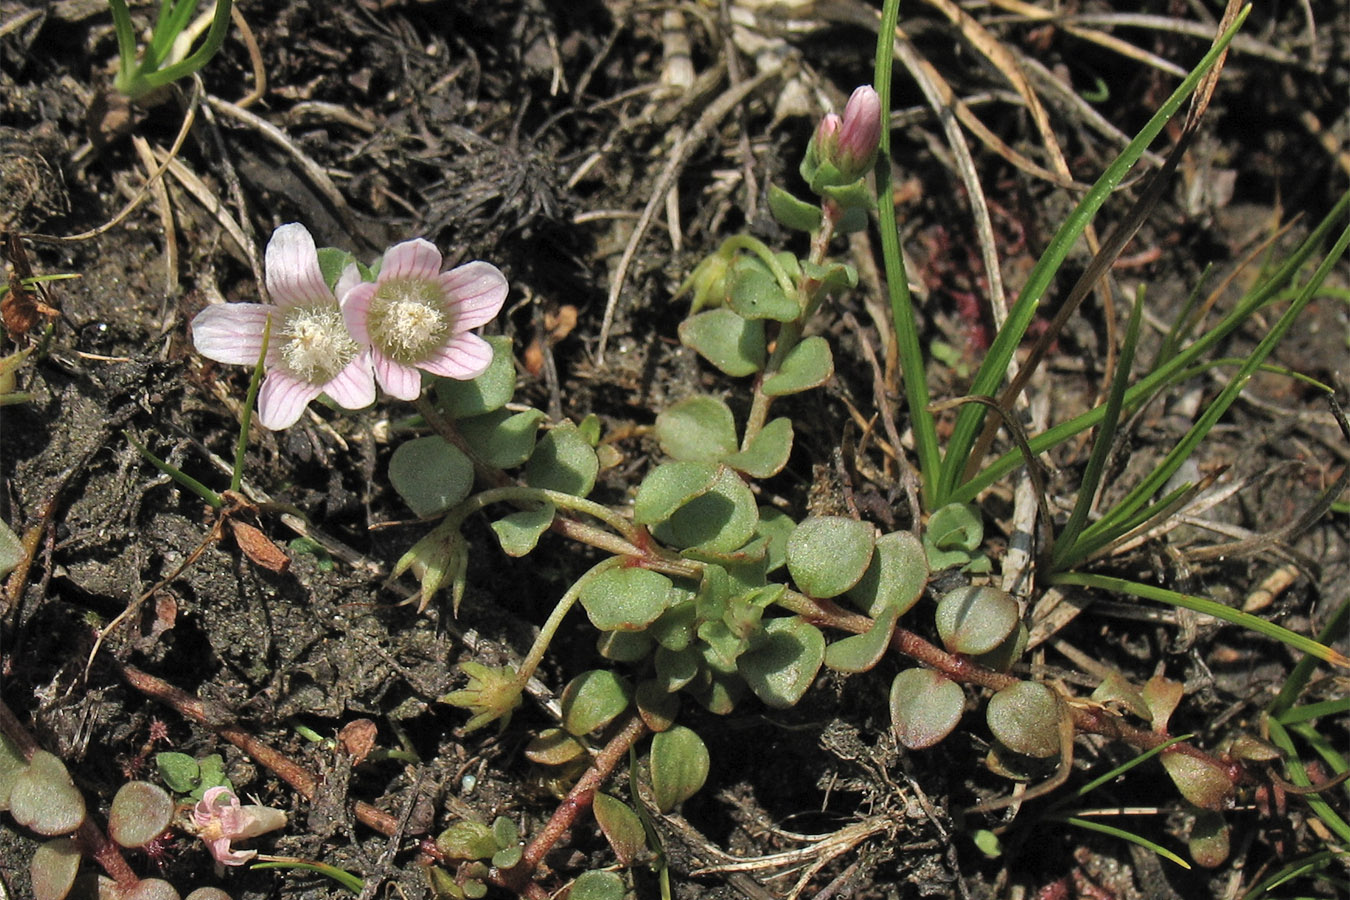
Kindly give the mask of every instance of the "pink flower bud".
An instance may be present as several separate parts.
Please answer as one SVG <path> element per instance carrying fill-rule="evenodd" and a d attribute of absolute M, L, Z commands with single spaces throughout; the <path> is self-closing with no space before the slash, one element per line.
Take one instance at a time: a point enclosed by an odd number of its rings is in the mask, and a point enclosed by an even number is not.
<path fill-rule="evenodd" d="M 869 84 L 857 88 L 851 96 L 845 108 L 832 161 L 841 172 L 859 177 L 871 166 L 879 145 L 881 132 L 881 110 L 879 96 Z"/>

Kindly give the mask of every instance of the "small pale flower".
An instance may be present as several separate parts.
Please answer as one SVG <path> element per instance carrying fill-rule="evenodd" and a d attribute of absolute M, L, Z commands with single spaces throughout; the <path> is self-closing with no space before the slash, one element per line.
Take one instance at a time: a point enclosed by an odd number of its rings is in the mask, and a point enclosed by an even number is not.
<path fill-rule="evenodd" d="M 315 242 L 305 226 L 292 223 L 276 228 L 265 252 L 266 284 L 273 304 L 245 303 L 218 304 L 201 311 L 192 322 L 193 343 L 202 355 L 222 363 L 255 365 L 261 352 L 265 325 L 271 320 L 264 379 L 258 399 L 259 423 L 270 429 L 283 429 L 295 423 L 310 402 L 323 393 L 345 408 L 359 410 L 375 400 L 374 383 L 368 353 L 347 331 L 334 291 L 329 289 L 320 270 Z M 354 272 L 337 285 L 344 290 L 357 280 Z"/>
<path fill-rule="evenodd" d="M 441 702 L 467 709 L 474 713 L 465 726 L 466 732 L 475 730 L 495 720 L 501 719 L 501 728 L 505 728 L 514 710 L 521 704 L 523 685 L 515 668 L 510 666 L 500 667 L 488 667 L 472 661 L 466 661 L 459 664 L 459 669 L 469 677 L 469 682 L 463 689 L 451 692 L 440 698 Z"/>
<path fill-rule="evenodd" d="M 241 866 L 257 855 L 257 850 L 238 850 L 231 847 L 231 842 L 252 838 L 285 826 L 287 821 L 284 811 L 258 805 L 242 806 L 237 796 L 228 787 L 214 787 L 207 790 L 194 808 L 192 815 L 200 837 L 206 844 L 218 866 Z"/>
<path fill-rule="evenodd" d="M 401 400 L 415 400 L 422 390 L 419 370 L 458 380 L 469 380 L 485 372 L 492 359 L 491 345 L 470 331 L 492 320 L 502 308 L 508 289 L 504 276 L 494 265 L 477 260 L 442 273 L 442 254 L 427 240 L 415 239 L 394 245 L 385 252 L 377 281 L 355 283 L 353 267 L 345 274 L 339 295 L 346 326 L 354 340 L 369 346 L 376 379 L 385 392 Z"/>

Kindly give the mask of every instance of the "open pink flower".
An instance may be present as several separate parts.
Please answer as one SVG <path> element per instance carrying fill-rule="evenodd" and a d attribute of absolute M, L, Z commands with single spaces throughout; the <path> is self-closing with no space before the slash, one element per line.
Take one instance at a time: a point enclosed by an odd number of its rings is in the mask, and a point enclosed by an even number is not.
<path fill-rule="evenodd" d="M 345 408 L 359 410 L 375 400 L 374 382 L 367 351 L 348 333 L 334 292 L 328 288 L 319 266 L 315 241 L 303 225 L 291 223 L 278 227 L 266 247 L 265 263 L 266 283 L 273 304 L 237 303 L 212 305 L 197 315 L 191 324 L 194 344 L 200 354 L 222 363 L 255 365 L 261 352 L 264 328 L 271 320 L 264 379 L 258 399 L 259 422 L 268 429 L 283 429 L 295 423 L 309 403 L 323 393 Z M 354 272 L 337 286 L 344 290 L 357 280 Z"/>
<path fill-rule="evenodd" d="M 357 342 L 369 346 L 376 379 L 385 392 L 401 400 L 415 400 L 422 390 L 419 370 L 458 380 L 472 379 L 486 370 L 492 359 L 491 345 L 470 331 L 488 322 L 499 313 L 509 289 L 503 275 L 494 265 L 477 260 L 442 273 L 442 256 L 432 243 L 420 238 L 398 243 L 385 251 L 377 281 L 357 283 L 338 293 L 347 328 Z M 353 283 L 353 266 L 349 268 L 340 287 Z"/>
<path fill-rule="evenodd" d="M 238 850 L 231 847 L 232 841 L 249 839 L 285 826 L 287 820 L 284 811 L 257 805 L 242 806 L 237 796 L 228 787 L 214 787 L 207 790 L 193 809 L 193 818 L 199 836 L 207 845 L 218 866 L 241 866 L 258 854 L 256 850 Z"/>

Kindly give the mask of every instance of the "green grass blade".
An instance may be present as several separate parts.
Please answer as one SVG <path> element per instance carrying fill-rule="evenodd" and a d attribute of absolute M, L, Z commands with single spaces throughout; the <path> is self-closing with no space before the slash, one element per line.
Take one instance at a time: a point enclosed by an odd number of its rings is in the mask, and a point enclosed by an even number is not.
<path fill-rule="evenodd" d="M 1052 560 L 1054 569 L 1064 568 L 1065 560 L 1073 553 L 1079 536 L 1085 526 L 1105 468 L 1121 417 L 1125 394 L 1139 336 L 1144 297 L 1145 293 L 1141 285 L 1132 309 L 1120 355 L 1110 388 L 1102 421 L 1080 484 L 1075 505 L 1053 548 Z"/>
<path fill-rule="evenodd" d="M 1299 877 L 1311 876 L 1329 867 L 1341 853 L 1328 850 L 1312 854 L 1306 857 L 1292 861 L 1256 884 L 1243 895 L 1241 900 L 1258 900 L 1268 895 L 1270 891 Z"/>
<path fill-rule="evenodd" d="M 910 423 L 913 431 L 925 498 L 932 505 L 941 464 L 941 457 L 933 415 L 929 410 L 929 398 L 922 351 L 896 224 L 891 172 L 889 115 L 892 79 L 893 45 L 899 5 L 898 0 L 885 0 L 878 35 L 873 85 L 879 94 L 883 125 L 875 171 L 878 220 L 885 272 Z"/>
<path fill-rule="evenodd" d="M 1286 776 L 1291 783 L 1303 787 L 1310 787 L 1312 783 L 1300 758 L 1292 739 L 1286 729 L 1275 720 L 1267 717 L 1270 740 L 1286 754 L 1285 765 Z M 1337 835 L 1341 842 L 1350 845 L 1350 825 L 1344 821 L 1318 793 L 1307 793 L 1301 798 L 1327 828 Z"/>
<path fill-rule="evenodd" d="M 249 869 L 281 869 L 309 871 L 325 875 L 352 893 L 359 895 L 364 888 L 364 882 L 361 877 L 343 869 L 321 862 L 281 857 L 273 857 L 251 865 Z"/>
<path fill-rule="evenodd" d="M 1075 243 L 1110 195 L 1220 57 L 1243 24 L 1252 9 L 1245 7 L 1230 28 L 1224 32 L 1189 75 L 1106 170 L 1064 222 L 1034 267 L 978 371 L 969 392 L 973 395 L 993 397 L 1003 378 L 1009 363 L 1034 315 L 1045 292 Z M 970 403 L 959 414 L 943 461 L 936 506 L 952 501 L 985 414 L 984 406 Z"/>
<path fill-rule="evenodd" d="M 1050 820 L 1064 822 L 1084 829 L 1101 833 L 1125 840 L 1145 848 L 1166 859 L 1186 869 L 1191 869 L 1190 864 L 1173 852 L 1146 838 L 1123 829 L 1093 820 L 1070 816 Z"/>
<path fill-rule="evenodd" d="M 1277 718 L 1292 707 L 1293 703 L 1306 687 L 1319 660 L 1313 656 L 1306 656 L 1298 662 L 1290 673 L 1276 698 L 1267 709 L 1268 714 Z M 1318 634 L 1318 640 L 1323 643 L 1329 642 L 1342 633 L 1350 619 L 1350 599 L 1346 599 L 1336 610 Z"/>
<path fill-rule="evenodd" d="M 1350 244 L 1350 227 L 1347 227 L 1294 301 L 1260 342 L 1244 364 L 1215 399 L 1206 408 L 1199 418 L 1159 465 L 1091 528 L 1094 535 L 1111 534 L 1120 521 L 1127 519 L 1140 509 L 1164 485 L 1205 439 L 1212 428 L 1228 410 L 1254 374 L 1316 294 L 1322 283 Z"/>
<path fill-rule="evenodd" d="M 1350 658 L 1324 644 L 1248 613 L 1233 609 L 1215 601 L 1121 578 L 1093 573 L 1077 572 L 1064 572 L 1051 575 L 1048 580 L 1049 584 L 1082 586 L 1127 594 L 1202 613 L 1258 633 L 1337 666 L 1350 667 Z"/>
<path fill-rule="evenodd" d="M 1175 744 L 1192 739 L 1195 734 L 1186 734 L 1174 737 L 1163 743 L 1139 754 L 1133 758 L 1115 767 L 1106 773 L 1094 779 L 1077 789 L 1074 797 L 1082 797 L 1104 784 L 1117 778 Z"/>
<path fill-rule="evenodd" d="M 1350 191 L 1346 191 L 1313 231 L 1274 273 L 1255 288 L 1226 316 L 1213 328 L 1176 356 L 1139 381 L 1127 391 L 1125 403 L 1127 409 L 1133 409 L 1154 392 L 1165 386 L 1241 325 L 1254 313 L 1279 293 L 1335 229 L 1342 227 L 1350 207 Z M 1100 422 L 1106 412 L 1104 404 L 1031 438 L 1029 445 L 1033 452 L 1039 454 L 1058 445 Z M 974 478 L 958 487 L 951 497 L 951 502 L 969 502 L 983 490 L 1023 463 L 1020 452 L 1012 450 L 990 464 Z"/>

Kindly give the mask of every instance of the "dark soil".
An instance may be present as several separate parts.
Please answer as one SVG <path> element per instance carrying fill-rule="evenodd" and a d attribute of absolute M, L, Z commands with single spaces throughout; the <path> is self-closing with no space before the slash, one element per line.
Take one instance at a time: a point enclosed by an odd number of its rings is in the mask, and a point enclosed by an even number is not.
<path fill-rule="evenodd" d="M 117 53 L 107 8 L 100 0 L 0 1 L 0 226 L 18 233 L 35 273 L 78 275 L 50 286 L 55 332 L 19 376 L 29 401 L 0 408 L 0 514 L 19 533 L 40 536 L 33 567 L 7 583 L 0 648 L 4 702 L 69 768 L 97 814 L 158 750 L 223 754 L 240 792 L 289 811 L 291 826 L 258 846 L 362 873 L 381 896 L 429 897 L 416 842 L 463 818 L 512 817 L 528 837 L 553 813 L 558 785 L 521 755 L 528 738 L 553 720 L 529 699 L 506 729 L 463 733 L 464 712 L 434 701 L 463 682 L 454 664 L 517 657 L 589 556 L 555 535 L 525 560 L 507 559 L 482 523 L 470 523 L 469 591 L 456 619 L 441 599 L 420 615 L 386 573 L 423 532 L 386 483 L 390 425 L 411 412 L 393 402 L 353 415 L 319 406 L 288 432 L 252 432 L 245 484 L 304 514 L 321 546 L 296 543 L 298 520 L 265 509 L 256 521 L 293 559 L 285 575 L 266 571 L 240 552 L 199 498 L 142 462 L 131 438 L 215 489 L 226 487 L 248 374 L 197 357 L 185 325 L 209 301 L 258 301 L 255 265 L 181 179 L 167 177 L 176 259 L 154 196 L 96 238 L 57 241 L 109 222 L 147 180 L 132 138 L 167 151 L 189 106 L 190 83 L 91 144 L 89 116 Z M 255 261 L 276 225 L 302 221 L 319 241 L 372 259 L 392 241 L 425 235 L 454 262 L 486 258 L 505 271 L 513 290 L 494 331 L 512 336 L 521 362 L 517 399 L 577 421 L 595 412 L 610 430 L 648 425 L 666 404 L 699 390 L 742 396 L 675 339 L 685 302 L 668 299 L 693 265 L 739 229 L 803 252 L 766 212 L 767 184 L 800 187 L 796 168 L 826 95 L 837 109 L 854 85 L 870 81 L 874 33 L 854 23 L 861 5 L 831 0 L 787 14 L 758 3 L 691 4 L 685 22 L 698 83 L 661 95 L 664 4 L 257 0 L 240 5 L 260 48 L 267 92 L 250 109 L 328 173 L 340 204 L 259 128 L 202 103 L 179 157 L 242 226 Z M 686 709 L 714 760 L 707 786 L 661 829 L 677 897 L 1230 897 L 1284 860 L 1322 847 L 1298 798 L 1272 819 L 1239 797 L 1231 858 L 1221 869 L 1185 871 L 1127 843 L 1020 814 L 1003 835 L 1004 855 L 985 858 L 968 834 L 1004 820 L 963 811 L 1010 788 L 984 766 L 989 734 L 977 712 L 937 751 L 902 753 L 888 727 L 889 661 L 864 676 L 824 676 L 798 707 L 779 713 L 748 703 L 726 720 Z M 1335 0 L 1256 11 L 1176 182 L 1115 271 L 1118 320 L 1142 283 L 1153 324 L 1165 329 L 1210 264 L 1212 289 L 1279 222 L 1304 217 L 1276 246 L 1289 248 L 1345 189 L 1350 23 Z M 1212 749 L 1236 729 L 1253 729 L 1296 657 L 1254 634 L 1124 599 L 1088 610 L 1052 639 L 1143 682 L 1160 670 L 1187 685 L 1173 728 Z M 935 397 L 959 396 L 988 336 L 986 287 L 966 200 L 934 118 L 919 111 L 893 134 L 904 238 L 923 304 L 924 340 L 954 346 L 959 366 L 936 368 Z M 1261 378 L 1199 453 L 1198 467 L 1252 483 L 1211 516 L 1259 532 L 1296 520 L 1350 460 L 1322 396 L 1284 377 Z M 792 463 L 766 488 L 794 510 L 847 511 L 847 495 L 886 530 L 909 525 L 904 498 L 873 449 L 856 465 L 850 403 L 870 417 L 876 408 L 863 342 L 881 344 L 865 310 L 867 278 L 822 319 L 837 351 L 833 383 L 781 405 L 799 423 Z M 1176 79 L 1052 29 L 981 10 L 996 36 L 1083 91 L 1109 90 L 1097 111 L 1133 135 Z M 678 140 L 729 85 L 755 74 L 752 41 L 773 43 L 798 73 L 754 91 L 693 150 L 678 175 L 679 246 L 664 223 L 651 228 L 627 277 L 604 364 L 594 358 L 608 290 L 624 246 Z M 972 142 L 1012 295 L 1072 200 Z M 1350 593 L 1350 519 L 1328 515 L 1293 541 L 1298 576 L 1261 615 L 1310 635 Z M 1210 536 L 1181 531 L 1112 562 L 1112 570 L 1239 605 L 1282 561 L 1272 554 L 1187 565 L 1186 548 Z M 132 690 L 118 674 L 125 662 L 162 677 L 273 745 L 325 781 L 312 805 L 213 731 Z M 200 843 L 181 837 L 156 859 L 129 854 L 139 872 L 159 871 L 182 890 L 219 883 L 238 899 L 344 896 L 321 875 L 240 869 L 218 880 Z M 1107 314 L 1092 298 L 1057 342 L 1036 391 L 1052 396 L 1052 422 L 1080 412 L 1102 383 Z M 1350 367 L 1350 315 L 1342 264 L 1332 293 L 1311 306 L 1275 361 L 1345 390 Z M 937 11 L 907 5 L 905 30 L 962 97 L 1008 87 Z M 1221 380 L 1193 380 L 1135 421 L 1115 481 L 1123 486 L 1170 448 Z M 1104 789 L 1093 804 L 1159 808 L 1127 824 L 1184 854 L 1187 813 L 1157 769 Z M 806 858 L 734 871 L 724 863 L 795 850 L 861 821 L 882 822 L 796 888 Z M 1060 106 L 1051 114 L 1076 178 L 1091 182 L 1118 149 Z M 550 858 L 549 889 L 614 858 L 586 818 Z M 205 95 L 237 102 L 255 83 L 238 30 L 201 74 Z M 579 621 L 557 638 L 540 678 L 551 691 L 596 662 L 593 633 Z M 299 726 L 326 738 L 360 717 L 378 723 L 378 746 L 416 755 L 356 765 Z M 596 498 L 624 504 L 657 447 L 641 436 L 618 443 L 626 460 L 606 473 Z M 1026 110 L 1003 100 L 974 108 L 1005 142 L 1045 163 Z M 31 835 L 0 824 L 0 873 L 12 897 L 27 897 Z M 1187 67 L 1207 44 L 1163 31 L 1119 28 L 1116 35 Z M 1085 696 L 1094 682 L 1051 642 L 1033 664 Z M 1054 455 L 1053 497 L 1070 497 L 1089 448 L 1070 442 Z M 398 844 L 353 821 L 356 799 L 407 819 Z M 1129 748 L 1080 739 L 1075 765 L 1097 774 L 1131 756 Z M 997 488 L 983 502 L 989 521 L 1008 525 L 1011 491 Z M 897 66 L 896 108 L 918 107 L 923 97 Z M 547 341 L 546 321 L 573 307 L 576 330 Z M 864 276 L 881 251 L 867 238 L 851 245 Z M 140 601 L 91 659 L 98 629 Z M 637 896 L 660 896 L 655 877 L 636 866 Z M 1251 327 L 1223 351 L 1237 356 L 1263 336 Z M 1149 12 L 1194 18 L 1187 4 L 1149 3 Z M 727 7 L 757 28 L 726 34 Z M 1116 221 L 1134 196 L 1129 188 L 1103 215 Z M 1345 696 L 1344 682 L 1325 682 L 1320 697 Z M 1345 747 L 1346 718 L 1324 729 Z M 1326 795 L 1344 816 L 1346 794 Z"/>

